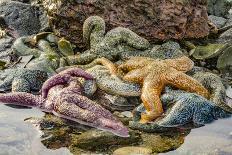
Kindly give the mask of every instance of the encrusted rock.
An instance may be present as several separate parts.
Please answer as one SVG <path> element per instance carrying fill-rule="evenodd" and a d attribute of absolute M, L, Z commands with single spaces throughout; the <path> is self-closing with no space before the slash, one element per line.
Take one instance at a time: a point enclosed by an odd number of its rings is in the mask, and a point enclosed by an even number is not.
<path fill-rule="evenodd" d="M 174 38 L 174 39 L 189 38 L 198 38 L 203 37 L 209 34 L 208 19 L 206 5 L 207 7 L 206 0 L 169 0 L 165 1 L 161 0 L 134 1 L 134 0 L 125 1 L 121 0 L 117 1 L 111 0 L 104 0 L 92 1 L 88 0 L 80 1 L 47 0 L 46 0 L 41 1 L 46 9 L 47 9 L 50 16 L 50 22 L 54 30 L 57 34 L 66 35 L 75 42 L 81 44 L 82 40 L 82 26 L 85 19 L 92 15 L 97 15 L 103 17 L 107 24 L 107 30 L 120 26 L 128 28 L 143 37 L 149 40 L 159 39 L 164 40 Z"/>

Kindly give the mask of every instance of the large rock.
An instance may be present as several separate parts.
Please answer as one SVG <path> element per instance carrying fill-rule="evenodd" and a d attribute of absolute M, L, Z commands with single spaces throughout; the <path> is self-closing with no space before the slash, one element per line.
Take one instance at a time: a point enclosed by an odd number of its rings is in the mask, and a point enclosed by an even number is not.
<path fill-rule="evenodd" d="M 4 19 L 7 26 L 14 31 L 15 38 L 16 37 L 35 34 L 42 30 L 46 29 L 48 25 L 48 20 L 47 20 L 45 15 L 43 11 L 41 11 L 39 7 L 33 6 L 32 6 L 29 4 L 13 1 L 7 1 L 9 2 L 4 2 L 0 3 L 0 17 L 1 15 Z"/>
<path fill-rule="evenodd" d="M 125 1 L 123 0 L 101 0 L 95 1 L 89 0 L 75 1 L 53 0 L 43 0 L 43 4 L 51 18 L 50 22 L 53 28 L 56 33 L 64 36 L 68 35 L 70 40 L 80 44 L 82 43 L 82 26 L 85 19 L 92 15 L 97 15 L 103 17 L 106 22 L 107 30 L 120 26 L 128 28 L 149 40 L 159 39 L 164 40 L 174 38 L 174 39 L 191 38 L 196 38 L 203 37 L 209 34 L 208 17 L 206 8 L 207 4 L 206 0 L 165 0 L 167 1 L 159 0 L 136 0 L 138 1 L 130 0 Z"/>

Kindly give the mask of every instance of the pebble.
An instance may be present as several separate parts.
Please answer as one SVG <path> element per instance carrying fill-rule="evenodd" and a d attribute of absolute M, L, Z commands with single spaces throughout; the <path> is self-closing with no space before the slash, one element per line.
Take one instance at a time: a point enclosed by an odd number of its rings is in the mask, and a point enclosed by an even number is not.
<path fill-rule="evenodd" d="M 128 111 L 123 111 L 125 112 L 121 112 L 121 116 L 122 115 L 128 118 L 132 118 L 133 116 L 132 112 Z"/>

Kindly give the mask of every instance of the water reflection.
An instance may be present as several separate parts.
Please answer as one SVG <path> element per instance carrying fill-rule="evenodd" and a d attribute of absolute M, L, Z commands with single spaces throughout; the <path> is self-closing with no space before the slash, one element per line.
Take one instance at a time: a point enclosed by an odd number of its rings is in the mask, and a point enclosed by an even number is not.
<path fill-rule="evenodd" d="M 162 154 L 168 155 L 215 154 L 231 154 L 232 150 L 232 118 L 218 120 L 213 123 L 200 128 L 183 131 L 176 133 L 152 134 L 146 133 L 140 134 L 140 132 L 133 132 L 133 136 L 128 140 L 117 138 L 109 134 L 104 133 L 97 130 L 88 130 L 91 128 L 79 124 L 64 120 L 54 116 L 43 113 L 36 109 L 20 109 L 9 107 L 4 105 L 0 105 L 0 155 L 42 155 L 46 154 L 57 155 L 64 155 L 86 153 L 92 152 L 97 153 L 102 152 L 107 153 L 111 153 L 116 149 L 120 147 L 133 145 L 147 147 L 153 150 L 153 152 L 167 152 Z M 27 118 L 32 118 L 25 121 L 23 120 Z M 38 125 L 40 126 L 40 130 L 38 130 Z M 98 135 L 100 138 L 92 135 Z M 97 148 L 92 145 L 98 145 Z M 102 133 L 106 136 L 101 136 Z M 32 124 L 36 125 L 35 128 Z"/>
<path fill-rule="evenodd" d="M 232 118 L 227 118 L 229 119 L 224 119 L 218 120 L 213 123 L 200 128 L 194 129 L 191 132 L 185 139 L 184 143 L 181 147 L 174 151 L 166 153 L 165 155 L 187 155 L 185 154 L 192 155 L 196 155 L 194 154 L 203 155 L 231 155 L 232 153 Z"/>
<path fill-rule="evenodd" d="M 22 109 L 12 108 L 4 105 L 0 105 L 0 155 L 42 155 L 46 154 L 53 155 L 66 155 L 70 154 L 67 148 L 62 148 L 58 150 L 48 150 L 40 141 L 40 137 L 41 133 L 36 130 L 32 125 L 26 122 L 24 122 L 24 119 L 30 117 L 34 116 L 35 117 L 41 117 L 45 114 L 36 109 Z"/>

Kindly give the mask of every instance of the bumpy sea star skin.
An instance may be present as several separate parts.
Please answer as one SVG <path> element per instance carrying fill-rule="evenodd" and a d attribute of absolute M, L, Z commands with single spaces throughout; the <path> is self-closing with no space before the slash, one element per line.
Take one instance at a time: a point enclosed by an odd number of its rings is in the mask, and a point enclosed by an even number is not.
<path fill-rule="evenodd" d="M 140 96 L 141 94 L 141 87 L 139 84 L 127 82 L 122 80 L 117 76 L 119 75 L 118 70 L 114 63 L 113 63 L 105 58 L 100 58 L 96 59 L 91 63 L 87 65 L 78 65 L 74 67 L 79 67 L 86 70 L 86 71 L 94 77 L 96 81 L 97 87 L 106 92 L 113 95 L 126 96 Z M 88 91 L 93 93 L 90 94 L 92 94 L 96 91 L 95 87 L 91 87 L 93 86 L 87 83 L 91 82 L 88 80 L 83 83 L 84 88 L 90 90 Z M 71 68 L 74 66 L 69 66 L 67 67 L 63 67 L 66 68 Z M 59 72 L 64 69 L 60 68 L 62 69 L 56 70 Z M 93 90 L 91 91 L 91 89 L 95 89 Z"/>
<path fill-rule="evenodd" d="M 167 116 L 157 123 L 161 126 L 168 127 L 172 126 L 171 127 L 183 125 L 192 122 L 197 125 L 203 125 L 211 122 L 216 119 L 221 118 L 225 118 L 231 116 L 232 113 L 225 111 L 214 103 L 210 101 L 209 101 L 203 97 L 193 93 L 184 93 L 180 92 L 180 93 L 171 92 L 162 96 L 162 101 L 165 103 L 175 102 L 174 106 L 171 108 L 170 112 L 168 112 Z"/>
<path fill-rule="evenodd" d="M 97 58 L 104 57 L 111 60 L 116 59 L 121 53 L 126 52 L 131 48 L 139 50 L 143 50 L 147 49 L 150 45 L 148 41 L 145 39 L 137 35 L 137 34 L 126 28 L 120 27 L 115 28 L 106 33 L 105 30 L 105 24 L 104 20 L 100 17 L 96 16 L 92 16 L 87 19 L 86 20 L 83 26 L 83 37 L 85 41 L 86 44 L 90 46 L 90 49 L 81 54 L 74 57 L 69 57 L 67 61 L 71 64 L 85 64 L 89 63 L 95 59 Z"/>
<path fill-rule="evenodd" d="M 48 93 L 50 88 L 54 87 L 56 85 L 60 85 L 65 84 L 72 80 L 74 75 L 74 77 L 82 77 L 88 80 L 93 80 L 94 78 L 93 76 L 87 73 L 83 70 L 78 68 L 72 68 L 65 70 L 61 72 L 60 73 L 53 76 L 46 81 L 43 85 L 41 89 L 42 91 L 42 97 L 45 98 L 47 97 Z"/>
<path fill-rule="evenodd" d="M 196 126 L 201 126 L 205 124 L 210 123 L 215 120 L 219 118 L 223 118 L 230 117 L 232 114 L 226 111 L 219 107 L 214 103 L 210 101 L 199 95 L 192 93 L 188 93 L 180 91 L 171 91 L 169 92 L 164 94 L 161 98 L 164 107 L 170 107 L 165 114 L 165 117 L 160 120 L 153 122 L 155 123 L 147 124 L 142 124 L 138 122 L 134 121 L 130 123 L 130 126 L 135 129 L 154 131 L 161 130 L 165 131 L 166 127 L 170 128 L 175 127 L 179 127 L 187 124 L 192 123 Z M 135 109 L 135 115 L 136 117 L 140 117 L 141 112 L 142 112 L 146 111 L 143 105 L 141 105 Z"/>
<path fill-rule="evenodd" d="M 52 77 L 45 84 L 43 88 L 48 88 L 46 89 L 42 89 L 42 94 L 44 94 L 48 91 L 47 97 L 45 98 L 40 95 L 35 95 L 27 93 L 21 92 L 10 93 L 4 94 L 0 94 L 0 101 L 4 103 L 14 104 L 19 105 L 32 107 L 36 107 L 45 111 L 50 112 L 57 116 L 78 122 L 82 124 L 109 131 L 117 135 L 124 137 L 129 137 L 127 128 L 123 126 L 123 124 L 114 117 L 110 112 L 88 98 L 82 95 L 82 87 L 79 81 L 74 77 L 72 79 L 68 77 L 69 80 L 65 80 L 64 82 L 57 82 L 55 80 L 66 79 L 67 75 L 76 75 L 80 76 L 84 78 L 92 76 L 88 74 L 83 72 L 85 71 L 77 69 L 73 70 L 74 69 L 66 71 L 66 74 L 62 73 L 60 77 L 56 75 Z M 59 84 L 62 83 L 62 85 Z"/>
<path fill-rule="evenodd" d="M 226 90 L 222 82 L 222 79 L 218 76 L 212 73 L 208 72 L 199 72 L 195 74 L 194 73 L 193 78 L 194 78 L 200 82 L 203 86 L 209 90 L 211 95 L 210 96 L 210 100 L 216 104 L 218 106 L 224 110 L 232 113 L 232 108 L 226 104 Z"/>
<path fill-rule="evenodd" d="M 196 80 L 183 73 L 193 68 L 194 64 L 188 57 L 184 56 L 180 58 L 162 60 L 143 57 L 135 57 L 130 59 L 118 67 L 125 71 L 129 71 L 123 78 L 124 80 L 132 82 L 136 82 L 142 84 L 143 84 L 142 93 L 141 98 L 145 107 L 147 111 L 147 114 L 142 114 L 141 118 L 141 122 L 145 123 L 146 122 L 151 121 L 155 119 L 160 116 L 163 112 L 162 104 L 160 100 L 160 96 L 164 86 L 168 84 L 187 91 L 191 92 L 195 92 L 207 98 L 208 98 L 209 92 Z"/>
<path fill-rule="evenodd" d="M 3 82 L 0 85 L 0 89 L 4 91 L 12 89 L 13 92 L 29 92 L 32 90 L 39 91 L 42 86 L 43 83 L 48 77 L 47 73 L 43 71 L 38 70 L 22 69 L 10 69 L 5 72 L 6 73 L 1 74 L 1 78 L 4 78 Z"/>

